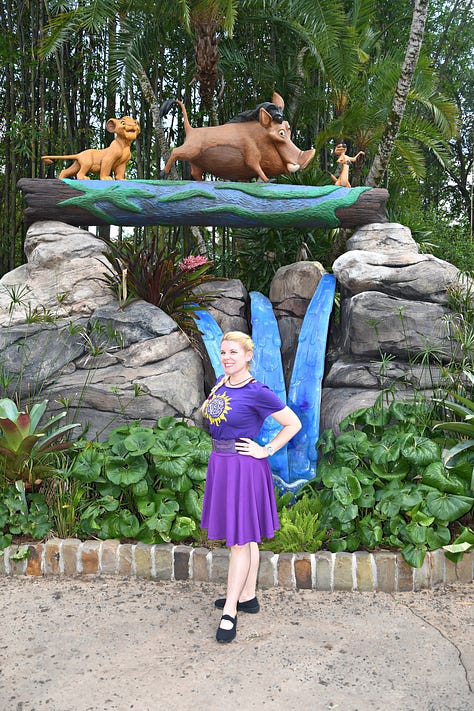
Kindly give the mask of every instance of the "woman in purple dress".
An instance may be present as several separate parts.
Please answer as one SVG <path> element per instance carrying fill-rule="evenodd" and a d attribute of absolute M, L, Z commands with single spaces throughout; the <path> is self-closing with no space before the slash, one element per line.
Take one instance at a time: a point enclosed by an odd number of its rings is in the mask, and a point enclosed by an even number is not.
<path fill-rule="evenodd" d="M 238 331 L 225 333 L 221 342 L 220 356 L 225 375 L 219 379 L 203 406 L 203 414 L 208 419 L 213 448 L 209 461 L 203 505 L 201 527 L 208 530 L 208 538 L 215 540 L 225 539 L 231 550 L 229 565 L 226 597 L 215 601 L 216 607 L 224 610 L 216 635 L 217 642 L 230 642 L 236 637 L 237 611 L 255 613 L 259 611 L 259 604 L 255 594 L 259 562 L 259 543 L 262 538 L 271 538 L 279 527 L 271 470 L 267 458 L 286 444 L 301 428 L 300 419 L 269 388 L 253 378 L 250 372 L 250 364 L 253 354 L 253 342 L 247 334 Z M 270 443 L 262 447 L 255 440 L 264 421 L 271 414 L 282 428 Z"/>

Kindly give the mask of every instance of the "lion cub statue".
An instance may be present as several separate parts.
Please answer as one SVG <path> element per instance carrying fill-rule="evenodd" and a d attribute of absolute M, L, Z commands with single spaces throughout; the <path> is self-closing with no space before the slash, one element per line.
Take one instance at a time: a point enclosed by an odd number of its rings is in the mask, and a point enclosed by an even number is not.
<path fill-rule="evenodd" d="M 140 133 L 140 126 L 136 120 L 128 116 L 118 118 L 112 118 L 107 121 L 106 130 L 117 135 L 108 147 L 101 149 L 87 149 L 77 154 L 65 155 L 54 155 L 42 156 L 42 160 L 47 164 L 51 164 L 55 160 L 75 160 L 71 165 L 59 173 L 59 178 L 68 178 L 75 176 L 81 180 L 89 180 L 88 173 L 97 174 L 101 180 L 120 180 L 125 179 L 125 172 L 126 166 L 131 156 L 130 146 Z"/>

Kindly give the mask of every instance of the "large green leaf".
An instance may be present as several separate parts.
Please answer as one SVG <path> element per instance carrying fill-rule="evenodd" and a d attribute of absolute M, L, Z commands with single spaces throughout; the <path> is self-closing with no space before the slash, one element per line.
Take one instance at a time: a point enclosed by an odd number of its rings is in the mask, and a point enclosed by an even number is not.
<path fill-rule="evenodd" d="M 441 492 L 434 491 L 427 494 L 426 501 L 426 509 L 441 521 L 446 522 L 451 522 L 456 520 L 470 511 L 474 503 L 474 498 Z"/>
<path fill-rule="evenodd" d="M 401 451 L 402 455 L 410 462 L 417 466 L 425 466 L 440 459 L 441 457 L 441 452 L 438 444 L 432 440 L 427 438 L 410 434 L 405 439 Z"/>
<path fill-rule="evenodd" d="M 147 518 L 151 517 L 156 514 L 158 509 L 158 505 L 156 501 L 147 497 L 137 497 L 135 501 L 137 510 L 143 517 Z"/>
<path fill-rule="evenodd" d="M 381 525 L 374 521 L 371 526 L 364 525 L 360 527 L 361 540 L 364 546 L 372 549 L 377 547 L 381 542 L 383 538 L 383 533 Z"/>
<path fill-rule="evenodd" d="M 175 498 L 169 497 L 168 496 L 161 499 L 158 506 L 158 512 L 160 516 L 175 516 L 179 509 L 179 504 Z"/>
<path fill-rule="evenodd" d="M 415 522 L 411 522 L 411 523 L 407 525 L 405 530 L 408 537 L 410 541 L 416 545 L 420 545 L 426 543 L 426 534 L 427 528 Z"/>
<path fill-rule="evenodd" d="M 184 511 L 187 515 L 192 517 L 195 521 L 200 521 L 202 512 L 202 499 L 195 490 L 191 489 L 186 492 L 184 496 Z"/>
<path fill-rule="evenodd" d="M 354 504 L 344 505 L 335 500 L 331 507 L 330 511 L 330 515 L 340 522 L 343 523 L 351 521 L 357 517 L 358 513 L 358 507 Z"/>
<path fill-rule="evenodd" d="M 322 481 L 326 488 L 331 488 L 341 486 L 341 487 L 345 485 L 348 477 L 352 475 L 352 471 L 349 467 L 334 465 L 323 469 L 322 474 Z"/>
<path fill-rule="evenodd" d="M 353 498 L 352 494 L 347 486 L 343 485 L 344 486 L 335 486 L 333 490 L 334 496 L 337 501 L 343 506 L 347 506 L 353 502 Z"/>
<path fill-rule="evenodd" d="M 353 499 L 356 499 L 360 497 L 362 490 L 360 483 L 356 476 L 351 474 L 347 480 L 347 486 Z"/>
<path fill-rule="evenodd" d="M 43 400 L 42 402 L 34 404 L 31 409 L 29 414 L 30 420 L 30 433 L 35 432 L 38 427 L 39 423 L 45 412 L 47 406 L 48 400 Z M 59 418 L 64 417 L 66 413 L 61 413 L 55 417 Z"/>
<path fill-rule="evenodd" d="M 196 522 L 192 519 L 188 517 L 182 516 L 177 516 L 174 521 L 170 532 L 171 539 L 177 541 L 182 540 L 191 536 L 195 531 L 197 527 Z"/>
<path fill-rule="evenodd" d="M 166 431 L 170 430 L 174 427 L 176 427 L 179 423 L 174 417 L 170 416 L 164 416 L 159 418 L 156 424 L 157 429 L 162 430 L 166 430 Z"/>
<path fill-rule="evenodd" d="M 439 491 L 462 495 L 466 493 L 466 489 L 464 481 L 456 477 L 454 473 L 452 473 L 444 467 L 442 461 L 430 463 L 422 473 L 422 479 L 423 483 L 439 490 Z"/>
<path fill-rule="evenodd" d="M 193 464 L 202 466 L 207 469 L 208 462 L 212 448 L 209 441 L 209 444 L 204 444 L 200 443 L 196 448 L 192 450 L 193 458 Z"/>
<path fill-rule="evenodd" d="M 361 487 L 361 492 L 359 497 L 354 501 L 358 506 L 362 508 L 371 508 L 375 506 L 375 488 L 371 485 L 365 485 Z"/>
<path fill-rule="evenodd" d="M 439 525 L 435 527 L 430 527 L 426 529 L 426 542 L 430 550 L 436 550 L 448 544 L 451 537 L 451 533 L 448 526 Z"/>
<path fill-rule="evenodd" d="M 397 516 L 401 508 L 401 488 L 387 488 L 377 490 L 376 495 L 377 503 L 375 508 L 387 518 L 391 518 Z"/>
<path fill-rule="evenodd" d="M 8 398 L 2 398 L 0 401 L 0 418 L 8 419 L 15 422 L 19 414 L 19 412 L 15 403 L 15 402 Z"/>
<path fill-rule="evenodd" d="M 381 465 L 386 467 L 391 463 L 399 460 L 400 456 L 400 447 L 401 443 L 399 435 L 390 435 L 392 436 L 385 437 L 373 447 L 372 454 L 373 462 L 377 465 Z"/>
<path fill-rule="evenodd" d="M 345 539 L 341 538 L 335 538 L 337 539 L 332 539 L 328 541 L 327 546 L 328 550 L 333 553 L 345 551 L 347 548 L 347 544 Z"/>
<path fill-rule="evenodd" d="M 412 544 L 409 544 L 402 549 L 402 553 L 403 557 L 408 564 L 412 567 L 416 568 L 420 568 L 423 564 L 427 552 L 425 546 L 416 546 Z"/>
<path fill-rule="evenodd" d="M 71 476 L 83 482 L 89 482 L 96 481 L 100 475 L 103 461 L 103 454 L 93 447 L 88 447 L 77 455 L 77 456 L 74 460 L 71 471 Z"/>
<path fill-rule="evenodd" d="M 144 454 L 151 449 L 155 442 L 155 437 L 152 428 L 144 427 L 133 427 L 131 430 L 130 435 L 124 439 L 124 445 L 128 451 L 135 456 L 140 454 Z"/>
<path fill-rule="evenodd" d="M 13 421 L 7 418 L 0 418 L 0 426 L 4 436 L 0 439 L 2 446 L 16 453 L 27 437 L 29 426 L 27 428 L 27 432 L 22 431 L 15 421 Z M 31 442 L 30 452 L 36 440 L 42 435 L 34 435 L 27 440 Z"/>
<path fill-rule="evenodd" d="M 143 456 L 131 457 L 131 456 L 126 459 L 119 457 L 110 457 L 106 462 L 104 467 L 107 478 L 114 483 L 118 485 L 123 485 L 127 486 L 136 483 L 145 477 L 148 468 L 148 464 L 146 460 Z"/>
<path fill-rule="evenodd" d="M 397 480 L 404 480 L 409 470 L 409 466 L 408 463 L 403 461 L 392 464 L 393 463 L 383 465 L 381 464 L 376 464 L 373 460 L 370 464 L 370 468 L 373 474 L 378 478 L 386 481 Z"/>
<path fill-rule="evenodd" d="M 338 461 L 349 466 L 356 466 L 370 447 L 370 442 L 366 434 L 358 430 L 355 430 L 339 435 L 336 440 L 336 456 Z"/>
<path fill-rule="evenodd" d="M 205 481 L 207 474 L 207 466 L 199 466 L 195 464 L 192 464 L 187 467 L 186 474 L 195 482 L 200 482 Z"/>
<path fill-rule="evenodd" d="M 135 515 L 127 509 L 123 509 L 119 511 L 118 520 L 118 528 L 121 535 L 128 538 L 135 538 L 137 535 L 140 527 L 140 523 Z"/>
<path fill-rule="evenodd" d="M 356 551 L 360 549 L 361 545 L 361 535 L 359 531 L 357 531 L 346 536 L 345 540 L 346 544 L 346 550 L 351 551 Z"/>
<path fill-rule="evenodd" d="M 401 509 L 404 511 L 408 510 L 421 503 L 423 496 L 422 492 L 418 487 L 414 486 L 403 486 L 400 492 L 400 501 Z"/>
<path fill-rule="evenodd" d="M 132 485 L 132 489 L 134 496 L 139 497 L 145 497 L 148 493 L 149 487 L 147 482 L 145 478 Z"/>
<path fill-rule="evenodd" d="M 193 488 L 193 483 L 187 474 L 183 474 L 183 475 L 166 480 L 164 477 L 163 482 L 168 486 L 175 492 L 183 493 Z"/>

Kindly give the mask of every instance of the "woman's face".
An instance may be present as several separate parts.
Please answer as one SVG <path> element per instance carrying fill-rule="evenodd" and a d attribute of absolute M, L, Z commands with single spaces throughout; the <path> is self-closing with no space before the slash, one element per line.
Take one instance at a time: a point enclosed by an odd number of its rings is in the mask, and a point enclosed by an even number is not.
<path fill-rule="evenodd" d="M 250 351 L 246 351 L 240 343 L 228 340 L 224 340 L 221 345 L 220 356 L 223 367 L 226 374 L 231 376 L 243 372 L 248 372 L 250 361 L 252 357 L 252 353 Z"/>

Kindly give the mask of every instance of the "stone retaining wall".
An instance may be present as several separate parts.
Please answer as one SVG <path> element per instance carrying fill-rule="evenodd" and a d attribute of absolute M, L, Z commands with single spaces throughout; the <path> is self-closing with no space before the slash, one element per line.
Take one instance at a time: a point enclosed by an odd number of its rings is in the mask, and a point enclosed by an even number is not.
<path fill-rule="evenodd" d="M 64 576 L 85 575 L 112 575 L 141 577 L 159 581 L 188 580 L 192 582 L 210 582 L 226 584 L 229 553 L 227 549 L 194 548 L 189 546 L 167 544 L 153 545 L 120 543 L 116 540 L 105 540 L 51 539 L 46 542 L 25 544 L 29 546 L 29 558 L 15 561 L 15 553 L 24 546 L 10 545 L 0 555 L 0 575 L 22 575 L 31 576 L 54 575 Z M 322 551 L 314 553 L 287 553 L 277 554 L 262 550 L 258 581 L 259 588 L 263 589 L 278 586 L 288 589 L 311 589 L 325 591 L 381 591 L 386 592 L 415 591 L 453 582 L 472 582 L 474 578 L 474 552 L 467 552 L 460 563 L 454 564 L 446 558 L 442 549 L 427 553 L 423 567 L 417 569 L 411 568 L 403 559 L 400 553 L 388 551 L 341 553 Z"/>

